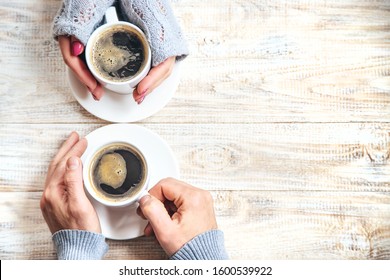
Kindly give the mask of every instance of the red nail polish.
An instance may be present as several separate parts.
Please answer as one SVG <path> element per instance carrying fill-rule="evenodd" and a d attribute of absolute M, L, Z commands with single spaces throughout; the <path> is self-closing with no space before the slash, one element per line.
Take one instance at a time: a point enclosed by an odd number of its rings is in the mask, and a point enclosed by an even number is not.
<path fill-rule="evenodd" d="M 72 46 L 71 51 L 73 56 L 77 56 L 81 54 L 83 51 L 84 46 L 78 41 L 74 41 L 72 44 Z"/>

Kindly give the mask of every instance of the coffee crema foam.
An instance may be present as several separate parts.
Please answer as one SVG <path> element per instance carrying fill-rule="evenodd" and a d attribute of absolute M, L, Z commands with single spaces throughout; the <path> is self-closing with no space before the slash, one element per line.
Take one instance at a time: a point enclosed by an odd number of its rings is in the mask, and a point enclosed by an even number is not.
<path fill-rule="evenodd" d="M 122 156 L 118 153 L 111 153 L 109 154 L 104 154 L 101 158 L 97 167 L 96 181 L 100 184 L 104 184 L 112 188 L 116 189 L 123 185 L 127 175 L 127 171 L 126 162 Z"/>
<path fill-rule="evenodd" d="M 147 169 L 145 160 L 135 147 L 127 144 L 118 143 L 114 143 L 108 145 L 97 151 L 93 158 L 89 167 L 90 181 L 97 195 L 104 200 L 118 202 L 129 199 L 140 192 L 147 179 Z"/>
<path fill-rule="evenodd" d="M 145 51 L 146 49 L 142 39 L 139 35 L 129 28 L 125 26 L 119 26 L 108 30 L 99 35 L 94 44 L 92 52 L 92 59 L 94 67 L 98 74 L 108 80 L 120 82 L 129 80 L 139 72 L 142 70 L 145 58 Z"/>

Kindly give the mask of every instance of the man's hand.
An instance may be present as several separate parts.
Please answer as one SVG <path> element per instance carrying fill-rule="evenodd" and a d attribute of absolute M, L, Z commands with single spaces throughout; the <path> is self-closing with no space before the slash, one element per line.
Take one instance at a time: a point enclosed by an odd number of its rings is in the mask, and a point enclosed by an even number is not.
<path fill-rule="evenodd" d="M 149 236 L 154 233 L 161 246 L 170 257 L 190 240 L 200 234 L 210 230 L 217 229 L 217 224 L 214 211 L 212 197 L 208 191 L 202 190 L 172 178 L 161 180 L 161 181 L 149 191 L 150 195 L 144 196 L 140 201 L 140 207 L 137 213 L 149 221 L 149 223 L 145 229 L 145 235 Z"/>
<path fill-rule="evenodd" d="M 101 231 L 99 220 L 95 210 L 85 194 L 83 186 L 82 171 L 82 163 L 80 158 L 86 149 L 87 143 L 86 138 L 80 139 L 77 133 L 73 132 L 64 143 L 50 164 L 47 175 L 44 189 L 40 204 L 43 216 L 52 234 L 63 229 L 77 229 L 100 233 Z"/>

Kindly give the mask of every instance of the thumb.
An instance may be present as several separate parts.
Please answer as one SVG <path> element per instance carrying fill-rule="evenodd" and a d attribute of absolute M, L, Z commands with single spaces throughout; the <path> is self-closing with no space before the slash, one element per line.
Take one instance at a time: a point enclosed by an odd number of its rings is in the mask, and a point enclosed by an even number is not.
<path fill-rule="evenodd" d="M 154 197 L 149 195 L 146 195 L 140 199 L 139 204 L 143 214 L 149 222 L 152 227 L 155 234 L 158 239 L 166 232 L 169 231 L 173 224 L 173 223 L 164 205 L 161 201 Z"/>
<path fill-rule="evenodd" d="M 85 194 L 83 188 L 82 169 L 82 165 L 81 161 L 78 157 L 74 156 L 71 156 L 67 161 L 66 165 L 66 169 L 64 177 L 64 182 L 67 188 L 69 195 L 75 198 L 80 198 L 80 191 L 82 191 L 84 196 Z"/>

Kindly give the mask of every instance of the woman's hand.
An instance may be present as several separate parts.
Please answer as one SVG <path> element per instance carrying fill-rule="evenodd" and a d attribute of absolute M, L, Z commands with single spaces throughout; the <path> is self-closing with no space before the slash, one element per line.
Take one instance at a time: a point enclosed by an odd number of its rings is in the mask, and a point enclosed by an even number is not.
<path fill-rule="evenodd" d="M 75 74 L 79 81 L 85 85 L 92 94 L 95 100 L 100 100 L 104 93 L 104 90 L 102 86 L 92 75 L 85 63 L 78 57 L 84 50 L 84 45 L 80 42 L 73 36 L 59 36 L 58 40 L 62 55 L 65 63 Z"/>
<path fill-rule="evenodd" d="M 148 74 L 137 86 L 133 92 L 133 96 L 135 101 L 139 104 L 141 104 L 147 95 L 160 85 L 163 81 L 169 77 L 172 72 L 175 63 L 176 57 L 172 56 L 174 57 L 170 57 L 163 62 L 156 66 L 151 69 Z"/>
<path fill-rule="evenodd" d="M 73 36 L 59 36 L 58 40 L 64 62 L 75 74 L 79 81 L 85 85 L 92 94 L 93 98 L 96 100 L 100 100 L 104 93 L 104 89 L 100 83 L 93 77 L 87 66 L 78 56 L 84 51 L 84 45 Z M 142 79 L 133 92 L 133 99 L 139 104 L 141 104 L 147 95 L 160 85 L 163 81 L 169 77 L 172 72 L 175 63 L 176 57 L 173 56 L 151 69 L 146 77 Z"/>

